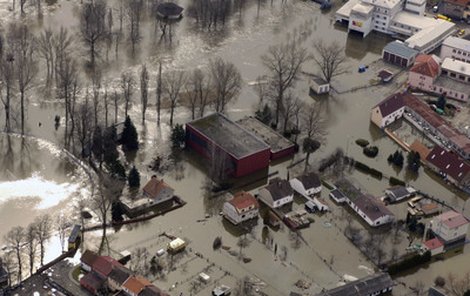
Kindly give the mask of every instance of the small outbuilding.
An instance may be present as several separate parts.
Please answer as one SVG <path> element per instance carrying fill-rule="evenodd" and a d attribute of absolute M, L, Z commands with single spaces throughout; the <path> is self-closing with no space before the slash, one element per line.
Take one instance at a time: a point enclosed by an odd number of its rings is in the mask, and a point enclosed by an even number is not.
<path fill-rule="evenodd" d="M 176 20 L 182 18 L 184 8 L 174 3 L 170 2 L 163 2 L 158 5 L 157 10 L 157 16 L 163 19 L 174 20 Z"/>
<path fill-rule="evenodd" d="M 180 238 L 176 238 L 168 244 L 168 251 L 171 253 L 176 253 L 184 250 L 187 244 L 184 240 Z"/>
<path fill-rule="evenodd" d="M 382 55 L 383 60 L 387 62 L 401 67 L 406 68 L 410 66 L 414 63 L 415 59 L 419 52 L 416 50 L 409 47 L 401 41 L 396 40 L 389 43 L 385 46 L 383 50 Z"/>
<path fill-rule="evenodd" d="M 289 182 L 291 186 L 295 191 L 301 195 L 305 196 L 309 196 L 320 193 L 322 189 L 322 186 L 321 181 L 318 175 L 313 172 L 310 172 L 292 179 Z"/>
<path fill-rule="evenodd" d="M 329 93 L 330 89 L 330 84 L 325 80 L 319 77 L 315 77 L 311 79 L 310 84 L 310 89 L 316 94 L 322 94 Z"/>
<path fill-rule="evenodd" d="M 425 249 L 430 251 L 432 256 L 434 256 L 440 254 L 444 252 L 444 245 L 438 238 L 434 238 L 424 242 L 424 245 Z"/>
<path fill-rule="evenodd" d="M 382 83 L 387 83 L 391 81 L 393 77 L 393 73 L 390 71 L 386 69 L 382 69 L 384 70 L 379 71 L 378 75 L 377 75 L 379 79 L 380 79 Z"/>
<path fill-rule="evenodd" d="M 259 206 L 257 201 L 255 197 L 249 193 L 243 191 L 238 193 L 230 200 L 224 203 L 223 210 L 223 214 L 226 219 L 232 223 L 236 225 L 240 223 L 257 217 L 259 210 Z"/>

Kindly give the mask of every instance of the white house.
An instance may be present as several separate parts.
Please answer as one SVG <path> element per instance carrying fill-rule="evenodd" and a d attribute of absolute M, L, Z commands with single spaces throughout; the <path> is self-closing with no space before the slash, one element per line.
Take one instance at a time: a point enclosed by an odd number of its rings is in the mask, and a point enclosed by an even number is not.
<path fill-rule="evenodd" d="M 415 189 L 411 187 L 399 186 L 395 186 L 385 190 L 385 193 L 390 202 L 398 202 L 415 194 L 416 190 Z"/>
<path fill-rule="evenodd" d="M 405 108 L 405 104 L 403 98 L 407 94 L 401 93 L 397 93 L 390 96 L 382 101 L 374 107 L 372 108 L 371 113 L 371 121 L 375 124 L 380 128 L 383 128 L 395 121 L 403 116 Z"/>
<path fill-rule="evenodd" d="M 317 94 L 321 94 L 328 93 L 330 90 L 330 84 L 326 81 L 324 79 L 317 77 L 313 77 L 315 78 L 311 79 L 310 88 L 313 92 Z"/>
<path fill-rule="evenodd" d="M 303 196 L 309 196 L 320 193 L 322 189 L 322 186 L 321 181 L 318 175 L 312 172 L 308 173 L 292 179 L 289 182 L 292 188 L 298 193 Z"/>
<path fill-rule="evenodd" d="M 426 251 L 430 251 L 431 252 L 431 256 L 434 256 L 440 254 L 444 252 L 444 245 L 438 238 L 434 238 L 424 242 L 424 247 Z"/>
<path fill-rule="evenodd" d="M 470 84 L 470 63 L 463 62 L 458 60 L 449 58 L 445 58 L 442 63 L 441 67 L 442 71 L 442 75 L 446 75 L 451 78 L 460 82 Z"/>
<path fill-rule="evenodd" d="M 450 58 L 458 60 L 465 62 L 470 63 L 470 40 L 465 39 L 452 36 L 446 38 L 443 43 L 440 52 L 440 59 Z"/>
<path fill-rule="evenodd" d="M 292 202 L 293 200 L 294 191 L 288 181 L 283 179 L 277 178 L 273 178 L 275 179 L 270 180 L 267 186 L 259 190 L 259 198 L 267 205 L 272 208 L 278 208 L 282 206 Z"/>
<path fill-rule="evenodd" d="M 430 228 L 434 234 L 442 240 L 444 244 L 448 244 L 465 238 L 468 230 L 469 221 L 461 214 L 454 211 L 448 211 L 434 218 L 430 223 Z"/>
<path fill-rule="evenodd" d="M 256 199 L 249 193 L 243 191 L 238 193 L 230 200 L 224 203 L 223 208 L 223 213 L 224 217 L 235 225 L 247 220 L 249 220 L 257 217 L 259 212 L 259 205 Z"/>
<path fill-rule="evenodd" d="M 330 198 L 331 198 L 338 203 L 343 203 L 347 201 L 347 197 L 338 189 L 332 189 L 329 194 Z"/>
<path fill-rule="evenodd" d="M 395 218 L 392 212 L 389 211 L 385 205 L 374 197 L 370 195 L 362 194 L 353 199 L 348 198 L 347 202 L 350 207 L 368 224 L 372 227 L 376 227 L 393 222 Z"/>

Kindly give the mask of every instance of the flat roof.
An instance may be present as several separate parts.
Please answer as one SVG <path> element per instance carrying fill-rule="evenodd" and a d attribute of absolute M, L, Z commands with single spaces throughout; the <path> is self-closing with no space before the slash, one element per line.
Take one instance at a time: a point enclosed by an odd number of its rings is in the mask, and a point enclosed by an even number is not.
<path fill-rule="evenodd" d="M 336 11 L 336 15 L 348 17 L 349 18 L 352 9 L 356 4 L 360 3 L 360 0 L 351 0 L 347 2 L 344 5 Z"/>
<path fill-rule="evenodd" d="M 453 36 L 450 36 L 444 40 L 443 45 L 458 49 L 466 51 L 470 51 L 470 40 L 468 40 L 461 38 Z"/>
<path fill-rule="evenodd" d="M 366 3 L 360 2 L 361 3 L 357 3 L 352 9 L 352 11 L 356 11 L 360 13 L 366 14 L 366 15 L 373 11 L 374 8 L 375 7 Z"/>
<path fill-rule="evenodd" d="M 219 146 L 228 153 L 238 159 L 242 158 L 263 150 L 269 149 L 269 146 L 259 138 L 238 124 L 230 120 L 224 115 L 220 113 L 215 113 L 188 123 L 186 124 L 199 132 Z"/>
<path fill-rule="evenodd" d="M 416 56 L 419 52 L 416 50 L 407 46 L 407 45 L 402 42 L 396 40 L 389 43 L 384 47 L 384 51 L 409 59 L 410 59 Z"/>
<path fill-rule="evenodd" d="M 401 0 L 363 0 L 364 3 L 369 3 L 375 6 L 378 6 L 388 8 L 392 8 L 399 4 Z"/>
<path fill-rule="evenodd" d="M 441 66 L 442 70 L 446 70 L 461 74 L 468 76 L 470 76 L 470 63 L 466 63 L 461 61 L 450 58 L 445 58 Z"/>
<path fill-rule="evenodd" d="M 393 17 L 392 21 L 408 26 L 410 26 L 414 28 L 422 29 L 435 26 L 437 23 L 435 19 L 418 15 L 410 12 L 404 11 L 400 11 Z M 443 20 L 440 21 L 451 23 Z"/>
<path fill-rule="evenodd" d="M 461 93 L 467 93 L 470 91 L 470 87 L 469 85 L 464 83 L 442 75 L 435 80 L 434 85 L 438 87 L 441 87 L 457 91 Z"/>
<path fill-rule="evenodd" d="M 383 290 L 393 287 L 394 283 L 389 274 L 387 273 L 380 272 L 355 281 L 351 282 L 339 287 L 323 292 L 315 295 L 317 296 L 368 296 Z"/>
<path fill-rule="evenodd" d="M 295 146 L 295 144 L 284 137 L 257 119 L 253 117 L 246 117 L 235 122 L 252 133 L 257 137 L 264 141 L 268 145 L 269 145 L 272 152 L 275 153 Z"/>
<path fill-rule="evenodd" d="M 455 24 L 451 22 L 440 19 L 433 19 L 426 17 L 420 16 L 421 21 L 416 20 L 416 24 L 422 23 L 423 26 L 420 31 L 412 35 L 412 36 L 405 40 L 406 44 L 411 47 L 417 49 L 421 51 L 426 49 L 426 47 L 437 40 L 442 39 L 448 36 L 454 32 L 455 28 Z M 405 14 L 402 11 L 401 14 Z M 415 15 L 416 18 L 419 15 Z M 413 19 L 410 16 L 409 19 Z M 405 12 L 407 14 L 411 13 Z"/>

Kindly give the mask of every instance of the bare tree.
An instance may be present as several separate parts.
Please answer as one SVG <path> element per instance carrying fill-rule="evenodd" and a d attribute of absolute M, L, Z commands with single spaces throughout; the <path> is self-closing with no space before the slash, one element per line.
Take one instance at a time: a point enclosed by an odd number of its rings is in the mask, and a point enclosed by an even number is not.
<path fill-rule="evenodd" d="M 46 78 L 46 88 L 49 88 L 50 84 L 51 84 L 54 73 L 54 52 L 55 44 L 53 31 L 49 28 L 44 30 L 39 36 L 37 40 L 39 56 L 43 58 L 45 62 L 47 71 Z"/>
<path fill-rule="evenodd" d="M 131 42 L 132 48 L 132 54 L 135 55 L 135 48 L 136 44 L 140 41 L 141 37 L 140 32 L 140 24 L 142 16 L 143 4 L 143 0 L 128 0 L 127 3 L 128 4 L 127 8 L 127 12 L 129 23 L 129 38 Z"/>
<path fill-rule="evenodd" d="M 51 235 L 52 225 L 52 221 L 51 217 L 47 214 L 40 216 L 35 219 L 34 223 L 36 226 L 37 235 L 36 236 L 38 241 L 40 254 L 40 262 L 41 266 L 44 265 L 44 257 L 46 248 L 46 244 L 49 239 Z"/>
<path fill-rule="evenodd" d="M 212 77 L 212 81 L 214 85 L 215 107 L 216 112 L 224 112 L 227 104 L 234 99 L 238 97 L 241 87 L 242 79 L 240 74 L 238 70 L 235 65 L 229 62 L 225 62 L 222 58 L 219 57 L 210 61 L 210 66 Z"/>
<path fill-rule="evenodd" d="M 463 274 L 462 278 L 458 278 L 455 274 L 451 273 L 449 273 L 447 277 L 447 281 L 448 285 L 447 286 L 453 296 L 458 296 L 465 295 L 463 294 L 469 290 L 470 290 L 470 272 L 467 271 L 465 274 Z"/>
<path fill-rule="evenodd" d="M 92 109 L 89 103 L 88 89 L 86 92 L 85 101 L 79 104 L 75 115 L 77 120 L 76 125 L 76 135 L 79 142 L 81 146 L 81 157 L 85 157 L 88 152 L 88 156 L 92 155 L 87 149 L 86 151 L 87 145 L 91 143 L 90 141 L 92 133 L 92 123 L 90 119 L 93 115 Z"/>
<path fill-rule="evenodd" d="M 159 69 L 157 78 L 156 97 L 157 116 L 157 123 L 160 124 L 161 103 L 162 87 L 162 63 L 163 62 L 159 61 Z"/>
<path fill-rule="evenodd" d="M 69 57 L 65 57 L 67 58 L 62 59 L 57 70 L 57 95 L 59 99 L 63 99 L 65 104 L 65 135 L 66 139 L 69 131 L 69 121 L 72 114 L 72 109 L 71 102 L 74 90 L 74 86 L 77 82 L 78 78 L 78 69 L 75 60 Z"/>
<path fill-rule="evenodd" d="M 56 218 L 56 230 L 58 231 L 61 248 L 62 252 L 66 251 L 65 250 L 65 242 L 67 234 L 67 230 L 69 227 L 70 226 L 67 220 L 68 220 L 66 216 L 62 213 L 60 213 Z"/>
<path fill-rule="evenodd" d="M 296 106 L 300 105 L 300 101 L 299 101 L 298 97 L 294 97 L 292 93 L 288 93 L 286 97 L 283 106 L 282 110 L 283 124 L 283 132 L 285 133 L 287 132 L 289 119 L 292 119 L 293 116 L 296 108 L 298 108 Z"/>
<path fill-rule="evenodd" d="M 24 6 L 27 0 L 20 0 L 20 10 L 22 15 L 26 14 L 25 13 L 24 8 Z"/>
<path fill-rule="evenodd" d="M 312 56 L 314 61 L 320 69 L 323 77 L 327 82 L 331 82 L 332 78 L 345 72 L 344 64 L 346 60 L 346 56 L 344 54 L 344 47 L 340 46 L 336 41 L 330 43 L 326 43 L 320 39 L 314 43 L 314 47 L 317 53 Z"/>
<path fill-rule="evenodd" d="M 0 89 L 0 98 L 4 107 L 5 115 L 5 129 L 7 132 L 11 131 L 11 120 L 13 89 L 15 69 L 13 65 L 14 61 L 14 57 L 12 53 L 8 52 L 4 56 L 0 62 L 0 72 L 2 84 L 1 87 L 5 89 L 5 96 L 1 94 L 2 89 Z"/>
<path fill-rule="evenodd" d="M 205 109 L 209 103 L 210 85 L 211 84 L 210 77 L 206 75 L 206 73 L 201 70 L 196 68 L 192 73 L 189 78 L 188 82 L 186 85 L 186 90 L 188 101 L 188 106 L 191 113 L 192 119 L 196 119 L 196 113 L 200 117 L 204 116 Z"/>
<path fill-rule="evenodd" d="M 123 72 L 121 76 L 121 86 L 122 92 L 125 102 L 125 117 L 127 117 L 128 113 L 129 105 L 131 101 L 133 92 L 133 87 L 134 89 L 135 83 L 134 78 L 130 72 Z"/>
<path fill-rule="evenodd" d="M 119 102 L 120 98 L 118 93 L 116 92 L 118 91 L 114 91 L 113 95 L 114 113 L 114 124 L 116 124 L 118 119 L 118 112 Z"/>
<path fill-rule="evenodd" d="M 33 273 L 34 265 L 37 255 L 37 247 L 38 243 L 37 234 L 38 234 L 36 225 L 33 221 L 33 223 L 29 224 L 26 230 L 25 238 L 26 248 L 27 253 L 29 261 L 29 272 L 31 276 Z"/>
<path fill-rule="evenodd" d="M 90 63 L 91 67 L 95 67 L 95 59 L 100 42 L 103 41 L 106 36 L 107 32 L 106 21 L 106 10 L 107 12 L 106 3 L 104 0 L 95 0 L 83 4 L 80 15 L 80 31 L 83 39 L 85 43 L 89 48 L 90 59 Z"/>
<path fill-rule="evenodd" d="M 109 108 L 109 105 L 108 90 L 106 85 L 105 83 L 104 90 L 103 101 L 104 105 L 105 115 L 105 127 L 108 127 Z"/>
<path fill-rule="evenodd" d="M 98 124 L 98 116 L 100 109 L 100 101 L 101 81 L 102 77 L 101 75 L 101 71 L 94 68 L 91 76 L 92 82 L 92 90 L 93 108 L 94 126 L 96 127 Z"/>
<path fill-rule="evenodd" d="M 147 108 L 148 102 L 148 94 L 149 74 L 145 64 L 142 67 L 140 75 L 140 83 L 141 95 L 142 115 L 142 121 L 144 124 L 145 120 L 145 116 Z"/>
<path fill-rule="evenodd" d="M 18 282 L 22 282 L 22 248 L 25 241 L 25 232 L 24 228 L 20 226 L 15 226 L 17 227 L 12 228 L 6 235 L 4 239 L 6 243 L 14 252 L 16 256 L 16 265 L 18 269 Z"/>
<path fill-rule="evenodd" d="M 317 104 L 311 104 L 303 109 L 301 128 L 306 133 L 306 137 L 311 138 L 316 138 L 319 142 L 324 143 L 327 132 L 326 127 L 326 123 L 320 108 Z"/>
<path fill-rule="evenodd" d="M 270 83 L 272 88 L 274 105 L 275 107 L 275 124 L 279 124 L 279 118 L 282 111 L 286 91 L 293 86 L 302 70 L 302 66 L 310 57 L 305 48 L 301 47 L 298 43 L 292 41 L 286 44 L 280 44 L 276 46 L 271 46 L 268 51 L 268 53 L 262 56 L 263 63 L 270 73 L 269 72 Z"/>
<path fill-rule="evenodd" d="M 166 94 L 166 96 L 169 102 L 170 108 L 170 126 L 173 126 L 174 111 L 178 104 L 178 100 L 180 95 L 180 92 L 185 82 L 185 73 L 181 71 L 174 71 L 167 74 L 163 77 L 163 88 Z"/>

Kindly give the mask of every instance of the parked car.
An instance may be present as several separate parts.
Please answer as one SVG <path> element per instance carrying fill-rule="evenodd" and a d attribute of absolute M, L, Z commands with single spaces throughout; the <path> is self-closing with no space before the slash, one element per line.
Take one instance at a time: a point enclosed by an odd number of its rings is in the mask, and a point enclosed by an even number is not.
<path fill-rule="evenodd" d="M 437 5 L 433 6 L 432 10 L 435 14 L 436 13 L 439 11 L 439 7 L 440 6 Z"/>
<path fill-rule="evenodd" d="M 222 285 L 217 287 L 212 291 L 212 295 L 215 296 L 227 296 L 231 294 L 231 288 L 225 285 Z"/>
<path fill-rule="evenodd" d="M 316 210 L 317 209 L 315 204 L 311 201 L 307 201 L 305 204 L 305 210 L 310 213 L 314 213 Z"/>

